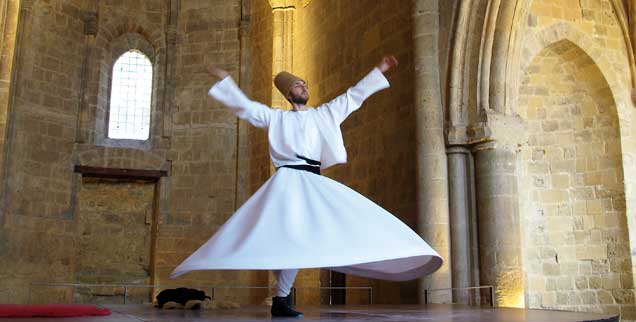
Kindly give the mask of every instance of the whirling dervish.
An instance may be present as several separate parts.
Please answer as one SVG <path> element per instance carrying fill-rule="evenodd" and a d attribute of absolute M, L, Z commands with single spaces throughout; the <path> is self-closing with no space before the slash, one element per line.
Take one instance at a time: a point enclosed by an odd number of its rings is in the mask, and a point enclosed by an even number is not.
<path fill-rule="evenodd" d="M 343 121 L 373 94 L 390 86 L 384 74 L 398 64 L 397 58 L 389 55 L 384 57 L 366 76 L 343 94 L 315 108 L 307 107 L 309 93 L 306 81 L 287 72 L 281 72 L 274 79 L 275 86 L 292 105 L 292 110 L 274 109 L 246 97 L 226 71 L 215 66 L 208 67 L 208 73 L 218 80 L 207 93 L 230 109 L 240 118 L 257 127 L 267 129 L 270 156 L 276 171 L 228 220 L 211 238 L 176 268 L 170 276 L 173 278 L 194 270 L 247 269 L 272 270 L 277 280 L 271 310 L 272 316 L 299 316 L 303 314 L 291 308 L 289 294 L 299 269 L 308 268 L 323 268 L 364 277 L 398 281 L 415 279 L 436 271 L 442 264 L 442 259 L 418 234 L 389 212 L 350 188 L 320 174 L 321 170 L 346 161 L 347 155 L 340 126 Z"/>

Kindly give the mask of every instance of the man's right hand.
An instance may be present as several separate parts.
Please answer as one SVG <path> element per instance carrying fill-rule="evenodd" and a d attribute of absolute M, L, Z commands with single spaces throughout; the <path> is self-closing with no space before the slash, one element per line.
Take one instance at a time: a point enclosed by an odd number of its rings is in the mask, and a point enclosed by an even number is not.
<path fill-rule="evenodd" d="M 206 68 L 207 73 L 212 76 L 218 78 L 215 80 L 221 80 L 228 76 L 229 74 L 228 72 L 214 65 L 211 65 Z"/>

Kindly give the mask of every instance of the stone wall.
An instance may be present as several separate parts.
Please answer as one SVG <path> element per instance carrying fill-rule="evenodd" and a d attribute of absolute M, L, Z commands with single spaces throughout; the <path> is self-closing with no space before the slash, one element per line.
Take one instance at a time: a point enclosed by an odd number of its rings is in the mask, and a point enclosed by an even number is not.
<path fill-rule="evenodd" d="M 32 282 L 78 282 L 79 247 L 78 205 L 99 203 L 94 194 L 81 194 L 85 187 L 79 175 L 73 173 L 73 165 L 167 171 L 170 175 L 153 186 L 161 191 L 150 199 L 157 215 L 149 220 L 160 227 L 155 231 L 148 230 L 142 238 L 151 245 L 144 256 L 150 258 L 149 269 L 156 284 L 227 285 L 264 285 L 268 278 L 261 272 L 199 272 L 174 281 L 166 277 L 177 264 L 205 241 L 234 211 L 237 204 L 237 149 L 238 125 L 236 117 L 205 95 L 212 82 L 203 70 L 207 64 L 216 63 L 228 69 L 238 79 L 240 50 L 239 41 L 240 1 L 210 3 L 181 1 L 181 8 L 164 1 L 127 1 L 123 2 L 61 1 L 23 1 L 22 40 L 18 47 L 24 54 L 17 57 L 18 66 L 15 102 L 7 117 L 10 130 L 7 136 L 8 162 L 3 201 L 0 260 L 7 265 L 1 274 L 0 301 L 7 303 L 33 301 L 68 302 L 73 300 L 69 289 L 59 288 L 36 290 L 32 299 L 28 299 L 28 284 Z M 153 62 L 153 85 L 151 139 L 145 143 L 118 142 L 106 138 L 112 64 L 128 47 L 141 49 Z M 239 291 L 217 296 L 241 302 L 260 303 L 266 294 Z M 167 54 L 170 30 L 174 21 L 176 50 Z M 132 201 L 118 199 L 122 206 L 132 205 Z M 85 20 L 94 31 L 85 34 Z M 104 191 L 117 186 L 122 182 L 112 182 Z M 108 243 L 96 236 L 95 245 Z"/>
<path fill-rule="evenodd" d="M 0 131 L 3 135 L 0 138 L 0 147 L 3 151 L 6 147 L 5 141 L 7 129 L 9 110 L 10 89 L 12 84 L 14 56 L 17 32 L 19 12 L 19 1 L 13 0 L 11 1 L 4 1 L 0 7 L 0 21 L 2 24 L 2 37 L 0 40 L 0 122 Z M 4 153 L 2 153 L 2 158 L 0 158 L 0 177 L 4 177 Z"/>
<path fill-rule="evenodd" d="M 0 301 L 5 303 L 26 302 L 28 298 L 28 284 L 35 281 L 73 281 L 75 245 L 74 240 L 75 230 L 72 214 L 71 195 L 73 176 L 71 161 L 74 140 L 77 109 L 79 103 L 80 77 L 84 41 L 82 14 L 83 1 L 21 1 L 22 11 L 17 29 L 21 32 L 18 47 L 20 53 L 13 68 L 16 74 L 12 104 L 9 108 L 5 151 L 7 158 L 4 165 L 2 217 L 0 262 L 4 263 L 0 277 Z M 57 290 L 50 298 L 53 303 L 69 297 L 65 290 Z"/>
<path fill-rule="evenodd" d="M 196 272 L 185 275 L 174 281 L 169 281 L 166 277 L 171 270 L 209 238 L 234 212 L 236 205 L 237 155 L 239 122 L 231 111 L 206 95 L 214 80 L 204 71 L 207 64 L 216 64 L 228 70 L 235 79 L 239 79 L 241 1 L 207 2 L 181 1 L 177 30 L 178 40 L 178 51 L 176 55 L 176 110 L 174 116 L 172 143 L 172 175 L 170 187 L 170 210 L 159 230 L 159 248 L 157 271 L 160 283 L 174 283 L 194 285 L 262 285 L 264 281 L 261 272 L 237 271 Z M 242 302 L 260 302 L 267 294 L 245 291 L 229 291 L 224 294 L 218 293 L 218 298 Z"/>
<path fill-rule="evenodd" d="M 76 283 L 97 284 L 151 284 L 152 263 L 150 250 L 153 239 L 151 235 L 155 184 L 151 182 L 138 180 L 123 182 L 111 179 L 83 178 L 81 187 L 78 193 L 78 202 L 76 215 L 77 231 L 77 251 L 75 260 L 75 279 Z M 123 291 L 122 287 L 112 288 L 101 287 L 97 288 L 78 288 L 74 300 L 80 303 L 124 303 Z M 151 289 L 131 288 L 125 303 L 147 303 Z"/>
<path fill-rule="evenodd" d="M 103 146 L 127 146 L 149 150 L 165 156 L 166 142 L 161 140 L 164 90 L 166 49 L 165 38 L 168 7 L 164 1 L 150 1 L 102 2 L 98 4 L 89 1 L 84 15 L 96 14 L 96 22 L 87 22 L 87 25 L 93 25 L 96 33 L 85 40 L 86 52 L 82 58 L 86 66 L 81 75 L 82 82 L 86 82 L 84 91 L 85 95 L 79 110 L 78 143 Z M 113 65 L 120 56 L 132 48 L 138 50 L 148 57 L 153 66 L 153 88 L 151 101 L 152 109 L 151 115 L 150 138 L 147 142 L 133 142 L 122 140 L 116 141 L 107 138 Z"/>

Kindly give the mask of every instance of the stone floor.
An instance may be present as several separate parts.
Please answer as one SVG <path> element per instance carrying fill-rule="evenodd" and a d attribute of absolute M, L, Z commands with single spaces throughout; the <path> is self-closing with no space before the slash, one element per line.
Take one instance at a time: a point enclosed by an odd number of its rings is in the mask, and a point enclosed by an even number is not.
<path fill-rule="evenodd" d="M 394 305 L 386 306 L 375 305 L 371 306 L 341 306 L 319 307 L 297 307 L 306 314 L 301 320 L 306 321 L 323 321 L 327 322 L 344 321 L 351 322 L 374 321 L 378 322 L 409 321 L 424 321 L 447 322 L 455 321 L 470 322 L 562 322 L 588 321 L 619 322 L 618 317 L 595 314 L 552 311 L 502 308 L 496 309 L 449 305 L 429 305 L 425 306 L 409 305 Z M 161 310 L 154 308 L 150 305 L 106 305 L 112 312 L 111 316 L 99 317 L 52 318 L 30 318 L 0 319 L 0 321 L 43 322 L 153 322 L 214 322 L 218 321 L 231 322 L 264 321 L 274 320 L 279 321 L 297 321 L 297 318 L 271 318 L 267 307 L 247 307 L 236 309 L 222 309 L 195 311 L 173 310 Z"/>

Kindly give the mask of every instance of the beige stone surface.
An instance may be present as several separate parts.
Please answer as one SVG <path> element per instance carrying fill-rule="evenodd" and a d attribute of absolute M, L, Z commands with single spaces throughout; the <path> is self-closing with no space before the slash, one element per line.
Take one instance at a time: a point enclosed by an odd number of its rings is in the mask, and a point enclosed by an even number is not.
<path fill-rule="evenodd" d="M 374 96 L 342 125 L 349 161 L 324 173 L 364 194 L 425 236 L 445 256 L 470 253 L 475 264 L 469 271 L 473 283 L 496 285 L 498 305 L 622 314 L 623 320 L 636 320 L 633 289 L 636 242 L 636 114 L 634 110 L 634 3 L 620 0 L 412 1 L 271 0 L 175 1 L 7 0 L 0 3 L 0 184 L 0 302 L 74 301 L 79 296 L 66 288 L 28 288 L 31 282 L 75 282 L 89 266 L 98 282 L 111 272 L 124 280 L 138 276 L 124 264 L 118 273 L 83 251 L 115 245 L 107 239 L 118 236 L 131 244 L 144 243 L 116 256 L 142 258 L 147 283 L 206 285 L 268 285 L 272 278 L 264 271 L 197 272 L 169 281 L 168 273 L 203 242 L 272 174 L 265 131 L 247 125 L 204 94 L 213 82 L 203 69 L 212 62 L 228 70 L 252 99 L 285 108 L 271 81 L 277 70 L 288 69 L 308 80 L 312 106 L 330 100 L 362 77 L 386 52 L 396 55 L 401 65 L 387 76 L 393 87 Z M 148 142 L 124 142 L 106 138 L 113 62 L 128 49 L 142 50 L 153 62 L 151 138 Z M 395 283 L 347 277 L 347 286 L 373 286 L 376 303 L 416 303 L 424 286 L 451 285 L 453 268 L 448 265 L 426 282 Z M 97 209 L 114 200 L 96 224 L 121 233 L 117 213 L 141 213 L 133 200 L 144 199 L 147 222 L 140 239 L 118 235 L 86 239 L 82 232 L 86 206 Z M 110 169 L 164 171 L 167 175 L 152 183 L 111 182 L 93 191 L 73 169 L 76 165 Z M 471 221 L 465 229 L 476 238 L 460 245 L 451 244 L 448 210 L 457 201 L 448 196 L 460 196 Z M 298 276 L 299 301 L 305 305 L 327 300 L 316 288 L 329 284 L 324 271 L 306 270 Z M 449 193 L 447 155 L 449 148 L 467 151 L 462 193 Z M 268 293 L 257 289 L 218 292 L 217 297 L 251 305 L 261 303 Z M 348 304 L 367 303 L 367 293 L 347 292 Z M 122 291 L 109 288 L 104 298 L 120 301 Z"/>

